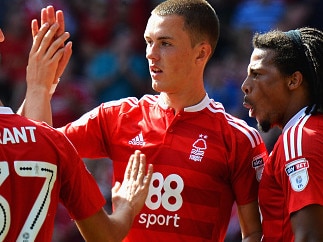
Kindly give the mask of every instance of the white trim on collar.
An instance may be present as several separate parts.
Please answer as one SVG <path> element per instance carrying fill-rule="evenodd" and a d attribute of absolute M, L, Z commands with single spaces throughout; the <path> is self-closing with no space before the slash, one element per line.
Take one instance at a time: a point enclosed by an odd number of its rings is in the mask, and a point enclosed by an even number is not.
<path fill-rule="evenodd" d="M 195 105 L 188 107 L 184 108 L 184 111 L 187 112 L 195 112 L 200 111 L 207 107 L 209 105 L 210 101 L 209 96 L 208 98 L 208 94 L 206 94 L 202 101 L 199 103 Z"/>
<path fill-rule="evenodd" d="M 206 94 L 202 101 L 199 103 L 195 105 L 188 107 L 184 108 L 184 111 L 187 112 L 195 112 L 200 111 L 207 107 L 209 105 L 210 101 L 210 99 L 207 93 Z M 161 95 L 159 95 L 158 99 L 158 103 L 163 109 L 167 109 L 168 108 L 161 97 Z"/>
<path fill-rule="evenodd" d="M 296 114 L 292 117 L 284 127 L 282 132 L 284 132 L 289 128 L 297 123 L 297 121 L 304 117 L 306 115 L 305 111 L 307 107 L 302 108 L 297 114 Z"/>
<path fill-rule="evenodd" d="M 9 107 L 0 106 L 0 114 L 14 114 L 11 108 Z"/>

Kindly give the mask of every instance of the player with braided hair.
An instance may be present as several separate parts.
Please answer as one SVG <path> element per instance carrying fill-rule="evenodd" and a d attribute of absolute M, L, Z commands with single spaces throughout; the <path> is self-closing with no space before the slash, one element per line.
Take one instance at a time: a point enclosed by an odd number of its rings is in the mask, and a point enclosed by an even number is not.
<path fill-rule="evenodd" d="M 281 128 L 282 132 L 265 164 L 259 187 L 259 202 L 263 219 L 263 241 L 267 242 L 284 241 L 323 241 L 323 177 L 322 155 L 323 141 L 323 32 L 317 29 L 307 27 L 285 32 L 276 30 L 261 34 L 256 34 L 253 39 L 253 51 L 248 68 L 248 75 L 242 85 L 242 89 L 244 93 L 244 106 L 249 109 L 250 116 L 256 118 L 260 129 L 266 132 L 272 127 L 277 126 Z"/>

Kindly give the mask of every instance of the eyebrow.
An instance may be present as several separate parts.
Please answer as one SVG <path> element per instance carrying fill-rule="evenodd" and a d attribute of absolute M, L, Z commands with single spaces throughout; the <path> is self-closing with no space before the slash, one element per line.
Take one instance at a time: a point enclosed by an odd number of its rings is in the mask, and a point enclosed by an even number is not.
<path fill-rule="evenodd" d="M 161 36 L 156 39 L 158 40 L 160 41 L 161 40 L 171 40 L 175 38 L 168 36 Z M 143 37 L 148 38 L 152 39 L 151 38 L 151 37 L 146 35 Z"/>
<path fill-rule="evenodd" d="M 175 39 L 173 37 L 167 36 L 162 36 L 157 38 L 159 40 Z"/>

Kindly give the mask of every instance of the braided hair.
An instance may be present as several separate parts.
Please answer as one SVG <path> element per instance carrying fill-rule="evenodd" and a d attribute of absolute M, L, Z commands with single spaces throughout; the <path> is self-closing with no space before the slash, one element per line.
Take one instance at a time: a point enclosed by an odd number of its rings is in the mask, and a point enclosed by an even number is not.
<path fill-rule="evenodd" d="M 281 73 L 287 76 L 292 75 L 296 70 L 301 72 L 308 87 L 311 105 L 306 110 L 307 113 L 315 113 L 318 111 L 323 111 L 323 32 L 317 29 L 308 27 L 304 27 L 296 30 L 293 30 L 286 32 L 275 30 L 262 34 L 258 33 L 254 35 L 252 43 L 254 48 L 258 48 L 271 49 L 276 53 L 273 62 Z"/>

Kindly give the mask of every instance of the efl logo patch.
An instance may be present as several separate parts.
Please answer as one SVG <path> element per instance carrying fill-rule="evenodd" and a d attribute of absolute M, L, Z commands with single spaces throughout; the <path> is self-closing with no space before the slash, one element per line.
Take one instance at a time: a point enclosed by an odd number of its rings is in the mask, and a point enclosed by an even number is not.
<path fill-rule="evenodd" d="M 297 192 L 302 191 L 307 186 L 309 178 L 307 169 L 309 168 L 309 164 L 307 160 L 304 158 L 297 160 L 290 163 L 285 166 L 285 171 L 289 178 L 291 185 L 292 189 Z"/>
<path fill-rule="evenodd" d="M 261 179 L 262 174 L 264 167 L 264 158 L 266 157 L 266 153 L 263 153 L 253 158 L 252 163 L 252 167 L 255 169 L 256 173 L 256 177 L 259 182 Z"/>

